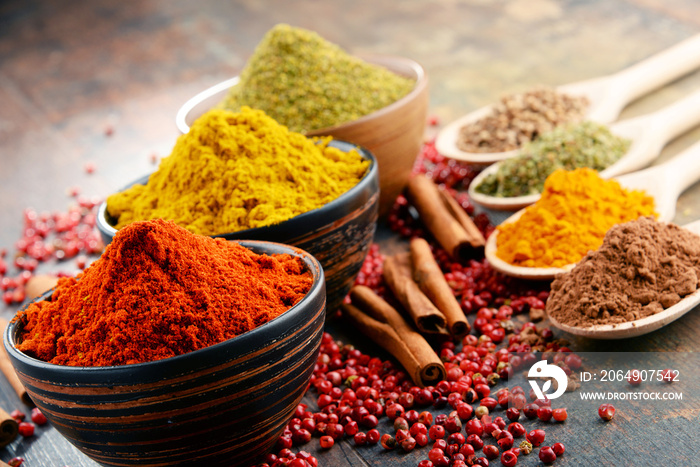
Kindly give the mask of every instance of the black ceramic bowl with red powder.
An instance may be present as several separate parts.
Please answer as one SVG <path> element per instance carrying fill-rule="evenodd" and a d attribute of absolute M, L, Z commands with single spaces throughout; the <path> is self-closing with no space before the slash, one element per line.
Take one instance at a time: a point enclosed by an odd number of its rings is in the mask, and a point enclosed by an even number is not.
<path fill-rule="evenodd" d="M 89 457 L 105 465 L 249 465 L 269 450 L 292 416 L 305 391 L 317 357 L 322 335 L 326 308 L 324 273 L 318 261 L 306 252 L 285 245 L 259 241 L 240 241 L 242 245 L 260 254 L 289 254 L 302 258 L 313 277 L 311 289 L 302 300 L 283 314 L 248 332 L 218 344 L 178 356 L 140 364 L 104 367 L 75 367 L 50 364 L 26 355 L 14 348 L 21 334 L 20 321 L 13 322 L 5 332 L 4 345 L 17 372 L 32 399 L 57 430 Z M 50 291 L 37 300 L 50 300 Z"/>
<path fill-rule="evenodd" d="M 343 141 L 333 140 L 329 145 L 345 151 L 356 149 L 370 164 L 367 172 L 358 184 L 342 195 L 324 206 L 299 215 L 278 224 L 228 233 L 215 236 L 233 240 L 251 239 L 278 242 L 298 247 L 312 254 L 322 264 L 326 278 L 326 285 L 329 310 L 334 311 L 338 308 L 349 291 L 359 271 L 368 252 L 375 233 L 379 202 L 379 183 L 378 164 L 373 154 L 365 149 Z M 97 226 L 105 244 L 109 243 L 117 231 L 107 217 L 105 202 L 100 206 L 97 218 Z M 147 183 L 148 175 L 135 181 L 130 185 Z"/>

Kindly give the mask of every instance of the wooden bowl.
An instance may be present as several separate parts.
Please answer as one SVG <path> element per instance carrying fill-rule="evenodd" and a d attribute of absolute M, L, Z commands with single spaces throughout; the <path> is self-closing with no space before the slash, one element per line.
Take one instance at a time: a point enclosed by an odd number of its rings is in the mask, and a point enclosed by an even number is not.
<path fill-rule="evenodd" d="M 183 355 L 147 363 L 105 367 L 75 367 L 50 364 L 28 356 L 16 349 L 22 325 L 19 321 L 11 323 L 4 334 L 4 343 L 13 365 L 28 394 L 57 430 L 86 455 L 99 463 L 112 466 L 135 465 L 149 466 L 182 465 L 252 465 L 273 446 L 293 414 L 305 391 L 319 352 L 325 318 L 325 292 L 322 267 L 312 256 L 296 248 L 268 242 L 242 241 L 242 245 L 258 253 L 286 253 L 301 257 L 313 275 L 313 284 L 307 295 L 296 305 L 278 317 L 248 332 L 221 343 Z M 37 300 L 51 300 L 51 290 Z"/>
<path fill-rule="evenodd" d="M 424 69 L 415 61 L 401 57 L 381 55 L 360 55 L 365 61 L 382 66 L 400 75 L 416 80 L 415 88 L 407 95 L 395 102 L 379 110 L 351 122 L 305 133 L 309 136 L 327 135 L 365 147 L 376 156 L 379 166 L 380 199 L 379 204 L 379 216 L 385 215 L 408 182 L 414 163 L 423 143 L 429 100 L 428 78 Z M 184 104 L 179 110 L 176 117 L 176 124 L 181 133 L 187 133 L 192 123 L 200 116 L 223 100 L 230 87 L 238 84 L 239 78 L 235 77 L 218 84 L 198 94 Z"/>
<path fill-rule="evenodd" d="M 363 263 L 373 239 L 376 227 L 379 192 L 378 169 L 376 159 L 369 151 L 346 142 L 335 140 L 329 144 L 344 151 L 355 149 L 371 163 L 367 172 L 357 185 L 331 202 L 319 208 L 299 215 L 278 224 L 213 236 L 229 239 L 243 239 L 264 240 L 293 245 L 311 253 L 322 265 L 325 273 L 328 304 L 328 310 L 335 311 L 349 291 Z M 98 209 L 97 226 L 105 245 L 109 243 L 117 231 L 113 226 L 115 221 L 108 216 L 105 201 Z M 146 183 L 149 176 L 144 176 L 129 185 Z"/>

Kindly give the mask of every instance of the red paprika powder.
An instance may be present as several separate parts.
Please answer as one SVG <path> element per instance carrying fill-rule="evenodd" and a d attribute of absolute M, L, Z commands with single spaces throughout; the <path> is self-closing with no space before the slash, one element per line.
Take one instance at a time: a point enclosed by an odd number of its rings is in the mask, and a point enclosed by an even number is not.
<path fill-rule="evenodd" d="M 310 289 L 313 279 L 302 259 L 289 255 L 259 255 L 236 243 L 194 234 L 170 221 L 152 220 L 132 223 L 118 232 L 101 257 L 76 278 L 61 278 L 50 299 L 30 304 L 18 317 L 25 324 L 18 349 L 31 356 L 55 364 L 74 366 L 107 366 L 139 363 L 167 358 L 210 346 L 248 331 L 280 315 L 302 299 Z"/>

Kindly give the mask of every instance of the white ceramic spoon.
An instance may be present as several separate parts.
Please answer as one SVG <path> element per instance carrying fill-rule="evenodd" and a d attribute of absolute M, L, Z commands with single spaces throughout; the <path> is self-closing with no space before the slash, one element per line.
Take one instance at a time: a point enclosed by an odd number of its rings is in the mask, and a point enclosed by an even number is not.
<path fill-rule="evenodd" d="M 700 35 L 696 35 L 617 73 L 601 77 L 560 86 L 556 88 L 560 92 L 572 95 L 588 97 L 590 105 L 585 118 L 605 124 L 615 121 L 620 112 L 628 103 L 665 84 L 690 72 L 700 66 Z M 518 150 L 490 153 L 471 153 L 460 150 L 456 144 L 461 127 L 483 118 L 491 112 L 492 106 L 486 106 L 462 117 L 453 122 L 440 131 L 436 140 L 436 148 L 443 156 L 479 165 L 489 165 L 517 154 Z"/>
<path fill-rule="evenodd" d="M 579 327 L 571 326 L 560 323 L 551 316 L 549 318 L 552 325 L 562 330 L 572 334 L 595 339 L 616 339 L 634 337 L 654 331 L 674 321 L 693 309 L 700 304 L 700 288 L 692 294 L 685 297 L 676 304 L 658 313 L 648 317 L 624 323 L 603 325 L 595 325 L 587 327 Z M 696 221 L 682 227 L 700 235 L 700 221 Z"/>
<path fill-rule="evenodd" d="M 683 191 L 700 179 L 700 143 L 699 141 L 665 163 L 618 177 L 617 179 L 624 188 L 642 190 L 654 198 L 656 211 L 659 215 L 658 220 L 666 222 L 671 221 L 675 215 L 677 199 Z M 552 279 L 555 275 L 573 269 L 575 263 L 561 268 L 544 268 L 515 266 L 500 259 L 496 254 L 498 229 L 489 236 L 485 246 L 485 256 L 493 268 L 504 274 L 515 277 L 534 280 L 545 280 Z M 515 222 L 528 208 L 524 208 L 506 219 L 504 223 Z"/>
<path fill-rule="evenodd" d="M 700 123 L 700 91 L 696 91 L 690 95 L 658 111 L 612 124 L 610 128 L 611 132 L 619 136 L 630 139 L 632 143 L 627 153 L 614 164 L 600 173 L 602 178 L 610 178 L 642 168 L 646 166 L 659 156 L 660 152 L 667 143 Z M 505 161 L 501 161 L 486 168 L 471 182 L 468 193 L 472 200 L 480 205 L 493 210 L 517 210 L 534 203 L 540 198 L 540 193 L 514 197 L 496 197 L 477 192 L 475 188 L 480 184 L 490 175 L 496 172 Z"/>

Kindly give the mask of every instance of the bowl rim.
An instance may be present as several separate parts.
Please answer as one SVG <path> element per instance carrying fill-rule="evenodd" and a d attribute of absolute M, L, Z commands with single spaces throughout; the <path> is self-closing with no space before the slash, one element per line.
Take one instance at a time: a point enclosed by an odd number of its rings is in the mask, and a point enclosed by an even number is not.
<path fill-rule="evenodd" d="M 240 76 L 235 76 L 233 77 L 218 83 L 196 94 L 185 102 L 176 113 L 175 122 L 177 127 L 181 134 L 189 133 L 190 126 L 186 122 L 188 114 L 201 102 L 215 95 L 224 90 L 236 85 L 240 80 Z"/>
<path fill-rule="evenodd" d="M 74 366 L 53 364 L 30 356 L 18 350 L 15 346 L 16 337 L 20 324 L 18 320 L 12 319 L 3 334 L 3 344 L 10 357 L 15 359 L 27 366 L 65 376 L 79 372 L 83 374 L 91 374 L 103 372 L 119 372 L 123 373 L 146 372 L 157 367 L 167 366 L 174 369 L 182 367 L 179 363 L 194 359 L 205 362 L 214 360 L 208 357 L 216 355 L 235 341 L 239 346 L 243 342 L 256 340 L 257 335 L 274 326 L 283 326 L 285 322 L 292 320 L 305 309 L 305 305 L 320 295 L 323 295 L 323 306 L 325 315 L 325 280 L 323 268 L 315 257 L 303 249 L 293 246 L 275 242 L 260 240 L 227 240 L 235 242 L 259 254 L 288 254 L 302 259 L 313 278 L 312 285 L 304 297 L 297 303 L 278 316 L 248 331 L 221 342 L 190 352 L 162 359 L 139 363 L 107 366 Z M 15 316 L 32 303 L 44 300 L 52 295 L 55 289 L 51 289 L 23 306 Z"/>
<path fill-rule="evenodd" d="M 354 120 L 336 125 L 308 131 L 303 133 L 308 136 L 324 135 L 352 125 L 361 124 L 369 120 L 375 119 L 404 105 L 420 94 L 427 85 L 427 74 L 423 66 L 413 59 L 396 55 L 372 53 L 359 53 L 354 56 L 370 63 L 388 68 L 385 64 L 390 61 L 396 63 L 402 63 L 415 73 L 415 84 L 411 91 L 401 98 L 386 106 L 371 113 Z M 175 124 L 182 135 L 188 133 L 190 127 L 186 122 L 187 117 L 192 110 L 203 101 L 237 84 L 240 80 L 240 74 L 205 89 L 186 101 L 176 113 Z"/>
<path fill-rule="evenodd" d="M 378 163 L 373 153 L 362 146 L 340 140 L 332 139 L 328 145 L 343 150 L 344 146 L 348 150 L 355 149 L 365 159 L 371 162 L 365 173 L 358 183 L 333 200 L 319 207 L 275 224 L 258 227 L 232 232 L 210 235 L 212 238 L 245 239 L 246 235 L 270 232 L 283 227 L 288 229 L 290 225 L 310 225 L 307 220 L 317 218 L 323 218 L 341 205 L 352 200 L 357 193 L 365 190 L 376 184 L 378 189 Z M 113 238 L 117 231 L 107 220 L 107 200 L 105 199 L 98 208 L 96 223 L 99 230 Z M 115 193 L 120 192 L 142 181 L 146 182 L 152 173 L 139 178 Z"/>

